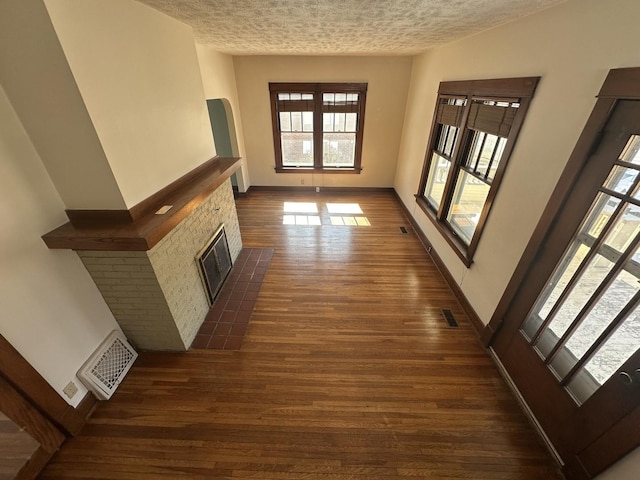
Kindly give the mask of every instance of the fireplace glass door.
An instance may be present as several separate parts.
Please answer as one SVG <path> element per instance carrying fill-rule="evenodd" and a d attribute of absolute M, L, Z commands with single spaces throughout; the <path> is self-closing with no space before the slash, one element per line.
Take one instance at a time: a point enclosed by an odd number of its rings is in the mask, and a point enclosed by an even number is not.
<path fill-rule="evenodd" d="M 228 245 L 226 234 L 223 226 L 219 227 L 211 238 L 196 257 L 209 303 L 213 303 L 232 267 L 232 262 Z"/>

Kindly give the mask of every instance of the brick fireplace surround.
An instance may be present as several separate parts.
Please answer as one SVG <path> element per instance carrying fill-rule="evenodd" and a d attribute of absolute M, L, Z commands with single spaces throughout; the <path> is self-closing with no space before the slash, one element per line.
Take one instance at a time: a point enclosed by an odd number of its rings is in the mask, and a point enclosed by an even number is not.
<path fill-rule="evenodd" d="M 195 259 L 196 255 L 220 225 L 224 225 L 232 260 L 237 258 L 242 248 L 242 243 L 230 177 L 240 166 L 240 159 L 216 157 L 184 176 L 129 210 L 119 211 L 67 211 L 70 222 L 42 236 L 49 248 L 74 249 L 78 254 L 129 341 L 138 349 L 186 351 L 190 346 L 210 309 Z M 155 213 L 164 205 L 172 205 L 168 212 L 161 214 Z"/>

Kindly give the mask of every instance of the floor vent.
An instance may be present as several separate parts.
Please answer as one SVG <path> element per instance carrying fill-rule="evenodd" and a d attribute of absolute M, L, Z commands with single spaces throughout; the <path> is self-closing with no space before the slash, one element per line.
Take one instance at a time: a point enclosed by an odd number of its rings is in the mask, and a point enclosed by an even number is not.
<path fill-rule="evenodd" d="M 442 309 L 442 313 L 449 327 L 453 327 L 454 328 L 458 327 L 458 324 L 451 310 L 447 309 Z"/>
<path fill-rule="evenodd" d="M 408 232 L 406 228 L 407 227 L 401 226 L 400 229 L 403 234 L 407 234 Z"/>
<path fill-rule="evenodd" d="M 106 400 L 111 397 L 133 364 L 138 355 L 119 331 L 114 330 L 84 364 L 78 372 L 78 378 L 101 400 Z"/>

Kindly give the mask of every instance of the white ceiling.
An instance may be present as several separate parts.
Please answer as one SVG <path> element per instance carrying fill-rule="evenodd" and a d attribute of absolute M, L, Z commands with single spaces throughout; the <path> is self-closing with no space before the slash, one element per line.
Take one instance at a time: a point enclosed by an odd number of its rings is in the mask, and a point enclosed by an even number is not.
<path fill-rule="evenodd" d="M 238 55 L 409 55 L 423 52 L 430 48 L 457 40 L 563 2 L 564 0 L 138 0 L 191 26 L 197 42 L 222 52 Z"/>

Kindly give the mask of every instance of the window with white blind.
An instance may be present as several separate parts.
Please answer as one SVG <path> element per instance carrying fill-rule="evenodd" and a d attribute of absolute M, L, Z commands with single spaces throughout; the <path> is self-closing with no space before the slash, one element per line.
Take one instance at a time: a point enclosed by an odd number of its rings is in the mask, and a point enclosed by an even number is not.
<path fill-rule="evenodd" d="M 531 98 L 537 85 L 538 77 L 489 80 L 442 82 L 440 85 L 432 130 L 417 198 L 418 202 L 466 265 L 470 265 L 493 201 Z"/>
<path fill-rule="evenodd" d="M 280 173 L 310 171 L 360 173 L 364 119 L 364 113 L 367 85 L 362 83 L 269 83 L 270 90 L 276 171 Z"/>

